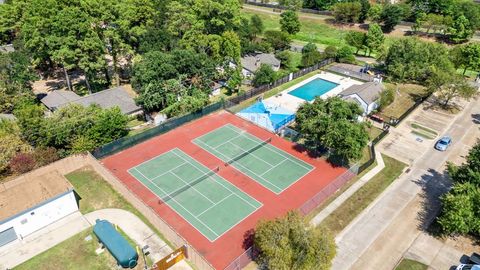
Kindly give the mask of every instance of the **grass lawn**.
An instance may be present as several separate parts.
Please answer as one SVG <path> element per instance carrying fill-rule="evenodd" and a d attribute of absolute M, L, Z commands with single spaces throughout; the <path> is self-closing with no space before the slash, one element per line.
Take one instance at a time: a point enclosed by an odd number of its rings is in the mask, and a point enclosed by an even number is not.
<path fill-rule="evenodd" d="M 330 45 L 339 46 L 345 44 L 343 38 L 347 31 L 338 29 L 316 19 L 302 17 L 300 18 L 301 26 L 300 32 L 294 35 L 292 39 L 304 42 L 311 42 L 323 45 L 322 48 Z M 242 9 L 242 14 L 249 18 L 254 14 L 259 15 L 262 20 L 266 30 L 280 30 L 279 20 L 280 16 L 279 14 L 270 14 L 263 12 L 255 11 L 248 9 Z"/>
<path fill-rule="evenodd" d="M 134 214 L 142 220 L 146 224 L 169 245 L 172 246 L 154 226 L 135 208 L 118 193 L 114 190 L 112 186 L 108 183 L 90 167 L 86 167 L 66 175 L 66 178 L 71 182 L 80 198 L 79 204 L 80 212 L 84 214 L 100 209 L 109 208 L 117 208 L 126 210 Z"/>
<path fill-rule="evenodd" d="M 382 155 L 385 163 L 385 168 L 381 171 L 355 193 L 341 205 L 320 224 L 327 228 L 336 235 L 340 232 L 359 214 L 389 186 L 402 172 L 406 165 L 406 164 L 384 155 Z"/>
<path fill-rule="evenodd" d="M 395 90 L 395 98 L 394 102 L 386 107 L 380 114 L 387 121 L 391 118 L 398 118 L 404 113 L 412 106 L 415 104 L 415 100 L 422 97 L 426 96 L 425 89 L 423 86 L 412 84 L 400 84 L 396 85 L 389 83 L 385 83 L 385 87 Z"/>
<path fill-rule="evenodd" d="M 395 269 L 396 270 L 424 270 L 428 269 L 428 266 L 419 262 L 413 260 L 407 259 L 404 258 L 400 263 Z"/>
<path fill-rule="evenodd" d="M 16 270 L 29 270 L 33 269 L 38 270 L 61 270 L 65 269 L 74 270 L 84 270 L 82 269 L 94 270 L 117 269 L 116 261 L 107 250 L 98 255 L 95 252 L 99 245 L 92 228 L 90 228 L 68 239 L 14 268 Z M 143 269 L 143 260 L 139 256 L 139 261 L 137 266 L 134 269 L 138 270 Z M 89 235 L 93 236 L 90 241 L 85 241 L 85 238 Z M 127 239 L 131 244 L 133 242 L 127 237 Z"/>

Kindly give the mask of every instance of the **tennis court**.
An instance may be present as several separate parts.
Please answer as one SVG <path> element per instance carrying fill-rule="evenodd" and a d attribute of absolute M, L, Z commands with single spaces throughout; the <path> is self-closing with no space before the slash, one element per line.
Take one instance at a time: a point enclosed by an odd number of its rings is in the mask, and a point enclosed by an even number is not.
<path fill-rule="evenodd" d="M 276 194 L 279 194 L 310 172 L 314 167 L 303 161 L 269 144 L 270 140 L 262 140 L 231 124 L 227 124 L 191 141 L 225 162 L 225 165 L 230 165 L 247 175 Z"/>
<path fill-rule="evenodd" d="M 223 234 L 261 207 L 263 205 L 230 183 L 217 174 L 218 168 L 209 169 L 176 147 L 170 151 L 146 161 L 128 170 L 129 173 L 144 185 L 159 198 L 200 232 L 208 239 L 213 242 Z"/>

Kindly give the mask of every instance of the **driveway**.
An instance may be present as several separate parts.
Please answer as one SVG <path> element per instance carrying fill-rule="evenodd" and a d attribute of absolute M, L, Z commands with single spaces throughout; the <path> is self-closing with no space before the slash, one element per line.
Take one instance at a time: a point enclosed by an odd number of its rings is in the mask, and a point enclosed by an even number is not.
<path fill-rule="evenodd" d="M 396 127 L 390 129 L 390 135 L 383 139 L 383 140 L 378 146 L 378 150 L 383 153 L 407 164 L 412 164 L 431 148 L 433 147 L 433 142 L 443 135 L 447 133 L 446 130 L 450 124 L 454 122 L 457 115 L 448 113 L 432 108 L 432 100 L 427 100 L 421 105 L 406 119 Z M 433 139 L 422 137 L 413 133 L 412 124 L 416 124 L 427 128 L 436 132 L 439 135 Z M 466 102 L 461 102 L 458 106 L 465 106 Z"/>
<path fill-rule="evenodd" d="M 413 145 L 403 151 L 416 150 L 415 154 L 404 155 L 410 158 L 412 165 L 409 172 L 403 174 L 378 198 L 364 211 L 343 231 L 337 236 L 336 241 L 338 246 L 332 269 L 393 269 L 396 265 L 424 231 L 435 217 L 440 209 L 438 196 L 448 190 L 450 183 L 448 178 L 444 173 L 445 161 L 456 159 L 459 153 L 465 154 L 467 149 L 476 141 L 471 137 L 478 136 L 479 125 L 473 121 L 472 116 L 480 113 L 480 100 L 474 100 L 466 106 L 464 110 L 445 124 L 442 131 L 451 135 L 455 143 L 445 152 L 440 152 L 433 149 L 433 141 L 426 142 L 422 149 L 416 149 Z M 459 262 L 459 252 L 451 252 L 447 248 L 443 252 L 447 258 L 439 256 L 437 260 L 433 259 L 429 262 L 433 264 L 431 269 L 449 269 L 452 265 Z M 421 113 L 417 111 L 409 118 L 418 120 Z M 426 253 L 434 255 L 436 251 L 432 249 Z M 388 150 L 398 146 L 392 144 Z M 386 141 L 392 141 L 387 136 Z M 437 253 L 441 251 L 441 247 Z"/>

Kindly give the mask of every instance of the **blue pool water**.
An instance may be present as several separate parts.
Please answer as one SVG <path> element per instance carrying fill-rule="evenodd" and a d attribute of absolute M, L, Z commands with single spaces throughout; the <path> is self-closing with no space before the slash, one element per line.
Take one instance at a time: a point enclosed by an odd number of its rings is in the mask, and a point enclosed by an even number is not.
<path fill-rule="evenodd" d="M 260 101 L 245 109 L 236 114 L 273 132 L 277 132 L 281 128 L 295 119 L 295 114 L 279 106 L 271 104 L 267 104 Z"/>
<path fill-rule="evenodd" d="M 311 101 L 315 99 L 315 97 L 320 96 L 328 92 L 334 88 L 338 86 L 338 84 L 325 80 L 317 78 L 287 93 L 289 94 L 305 100 L 307 101 Z"/>

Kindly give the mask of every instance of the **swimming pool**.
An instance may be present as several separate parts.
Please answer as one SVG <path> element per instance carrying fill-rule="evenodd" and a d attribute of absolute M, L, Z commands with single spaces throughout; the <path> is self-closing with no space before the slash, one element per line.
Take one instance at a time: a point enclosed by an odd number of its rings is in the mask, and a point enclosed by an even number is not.
<path fill-rule="evenodd" d="M 339 84 L 334 83 L 329 81 L 318 78 L 315 79 L 287 93 L 289 94 L 307 101 L 311 101 L 315 99 L 315 97 L 320 96 L 328 92 L 339 85 Z"/>

